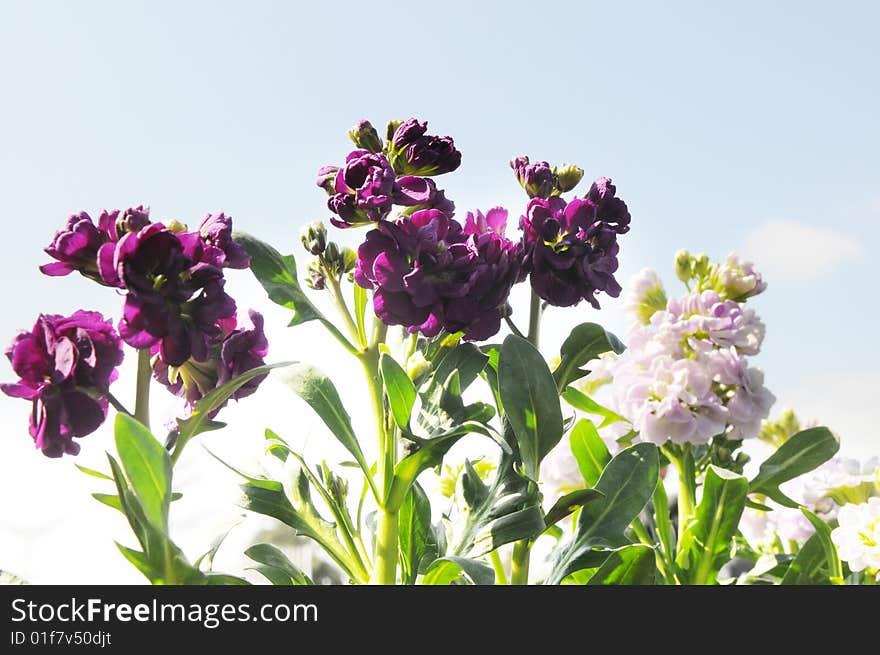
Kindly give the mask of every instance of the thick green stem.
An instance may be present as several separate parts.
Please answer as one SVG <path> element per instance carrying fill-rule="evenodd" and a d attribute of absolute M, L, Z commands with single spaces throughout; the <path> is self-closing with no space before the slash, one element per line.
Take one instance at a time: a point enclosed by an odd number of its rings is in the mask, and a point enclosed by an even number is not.
<path fill-rule="evenodd" d="M 527 585 L 529 576 L 530 546 L 528 539 L 517 541 L 514 546 L 511 563 L 511 572 L 510 585 Z"/>
<path fill-rule="evenodd" d="M 495 581 L 496 585 L 503 586 L 509 585 L 507 575 L 497 549 L 490 552 L 490 558 L 495 574 L 496 579 Z"/>
<path fill-rule="evenodd" d="M 399 516 L 396 511 L 391 511 L 386 507 L 381 510 L 379 516 L 377 538 L 377 548 L 375 566 L 371 583 L 381 585 L 396 585 L 396 574 L 398 558 L 398 536 Z"/>
<path fill-rule="evenodd" d="M 678 509 L 678 544 L 680 549 L 683 540 L 684 533 L 695 512 L 696 480 L 695 466 L 692 452 L 687 445 L 683 451 L 681 457 L 673 460 L 678 472 L 679 480 Z"/>
<path fill-rule="evenodd" d="M 149 410 L 150 386 L 152 373 L 151 356 L 150 349 L 142 349 L 138 351 L 138 359 L 136 385 L 135 418 L 146 427 L 150 428 Z"/>
<path fill-rule="evenodd" d="M 533 290 L 531 296 L 528 333 L 527 338 L 537 349 L 540 335 L 540 322 L 542 314 L 541 299 Z"/>

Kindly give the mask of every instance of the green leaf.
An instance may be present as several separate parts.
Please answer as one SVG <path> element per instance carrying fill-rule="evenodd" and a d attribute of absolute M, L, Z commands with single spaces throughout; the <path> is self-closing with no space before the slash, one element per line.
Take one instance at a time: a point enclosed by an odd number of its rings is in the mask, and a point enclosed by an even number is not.
<path fill-rule="evenodd" d="M 839 439 L 826 427 L 815 427 L 800 432 L 794 435 L 766 460 L 761 464 L 757 476 L 749 483 L 749 493 L 755 493 L 767 496 L 783 506 L 798 508 L 798 504 L 786 496 L 779 488 L 782 483 L 795 478 L 814 469 L 834 456 L 840 447 Z"/>
<path fill-rule="evenodd" d="M 75 464 L 76 468 L 87 475 L 100 479 L 111 481 L 114 479 L 112 477 L 99 471 L 82 466 L 78 464 Z"/>
<path fill-rule="evenodd" d="M 581 419 L 575 425 L 569 437 L 571 451 L 577 462 L 581 473 L 588 487 L 594 487 L 598 481 L 605 467 L 611 459 L 609 451 L 592 422 L 586 419 Z"/>
<path fill-rule="evenodd" d="M 298 282 L 296 263 L 293 255 L 283 256 L 270 245 L 246 233 L 237 231 L 233 235 L 234 240 L 246 250 L 251 259 L 250 269 L 272 301 L 293 311 L 293 317 L 289 326 L 294 326 L 313 320 L 319 320 L 352 353 L 360 352 L 344 336 L 311 302 Z"/>
<path fill-rule="evenodd" d="M 293 362 L 282 362 L 274 364 L 261 366 L 250 370 L 218 387 L 207 394 L 201 399 L 195 403 L 191 414 L 188 418 L 178 421 L 179 431 L 178 440 L 185 442 L 199 434 L 217 428 L 217 423 L 210 420 L 210 413 L 222 405 L 240 388 L 252 379 L 268 373 L 274 369 L 289 366 Z"/>
<path fill-rule="evenodd" d="M 431 519 L 431 510 L 430 501 L 419 483 L 414 483 L 409 490 L 399 512 L 399 541 L 403 580 L 405 584 L 414 584 L 417 576 L 427 565 L 442 555 Z"/>
<path fill-rule="evenodd" d="M 655 581 L 656 568 L 655 563 L 655 552 L 652 547 L 641 544 L 634 544 L 613 550 L 605 561 L 588 581 L 587 585 L 653 585 Z"/>
<path fill-rule="evenodd" d="M 133 491 L 139 501 L 147 520 L 163 532 L 167 532 L 171 490 L 172 466 L 170 457 L 167 451 L 143 425 L 135 419 L 123 413 L 118 413 L 115 422 L 115 440 L 121 463 Z"/>
<path fill-rule="evenodd" d="M 535 537 L 545 530 L 546 526 L 538 501 L 535 485 L 518 473 L 511 456 L 504 454 L 490 486 L 484 484 L 468 459 L 461 476 L 464 498 L 469 510 L 464 528 L 453 552 L 457 555 L 483 555 L 507 543 Z"/>
<path fill-rule="evenodd" d="M 442 357 L 433 362 L 434 370 L 430 379 L 427 384 L 428 389 L 426 393 L 430 395 L 432 386 L 443 385 L 454 371 L 458 371 L 460 383 L 462 391 L 466 390 L 486 367 L 489 357 L 481 351 L 478 347 L 471 343 L 462 343 L 448 351 L 445 351 Z"/>
<path fill-rule="evenodd" d="M 309 586 L 314 585 L 313 581 L 295 565 L 289 561 L 288 557 L 283 552 L 273 545 L 264 543 L 252 546 L 245 551 L 245 555 L 254 561 L 265 566 L 255 568 L 275 585 L 286 585 Z"/>
<path fill-rule="evenodd" d="M 575 533 L 569 545 L 560 551 L 547 580 L 547 584 L 558 584 L 568 575 L 581 568 L 590 568 L 582 563 L 593 548 L 616 548 L 627 543 L 624 532 L 642 510 L 652 495 L 657 484 L 659 475 L 659 460 L 658 449 L 653 444 L 641 443 L 621 451 L 609 462 L 595 486 L 604 496 L 586 505 L 579 516 Z"/>
<path fill-rule="evenodd" d="M 289 380 L 290 386 L 320 417 L 331 432 L 337 439 L 354 457 L 365 474 L 369 476 L 369 467 L 351 424 L 351 420 L 343 405 L 338 393 L 332 381 L 317 369 L 309 364 L 297 363 Z"/>
<path fill-rule="evenodd" d="M 816 529 L 815 533 L 822 547 L 825 556 L 826 564 L 829 575 L 832 579 L 842 579 L 843 575 L 842 563 L 839 557 L 837 549 L 831 538 L 831 528 L 828 524 L 806 508 L 800 507 L 801 511 Z"/>
<path fill-rule="evenodd" d="M 571 406 L 583 412 L 604 417 L 600 427 L 605 427 L 616 422 L 627 421 L 623 417 L 597 403 L 588 396 L 573 387 L 566 387 L 560 396 Z"/>
<path fill-rule="evenodd" d="M 380 357 L 380 367 L 391 411 L 397 425 L 404 429 L 408 427 L 416 397 L 416 390 L 410 378 L 393 357 L 384 353 Z"/>
<path fill-rule="evenodd" d="M 495 581 L 494 571 L 488 566 L 476 560 L 460 557 L 450 557 L 437 558 L 428 568 L 423 579 L 422 585 L 448 585 L 463 577 L 471 584 L 478 585 L 493 585 Z"/>
<path fill-rule="evenodd" d="M 119 496 L 113 494 L 93 493 L 92 497 L 103 504 L 104 504 L 121 512 L 124 512 Z"/>
<path fill-rule="evenodd" d="M 212 570 L 214 557 L 230 532 L 244 520 L 245 516 L 241 515 L 229 528 L 215 538 L 209 547 L 209 550 L 202 554 L 193 564 L 194 568 L 202 569 L 209 573 Z"/>
<path fill-rule="evenodd" d="M 828 559 L 822 537 L 818 533 L 814 533 L 799 550 L 795 558 L 789 565 L 781 580 L 780 585 L 827 585 L 831 584 L 832 571 L 828 568 Z"/>
<path fill-rule="evenodd" d="M 592 323 L 584 323 L 575 327 L 563 343 L 560 354 L 560 363 L 553 375 L 560 390 L 564 389 L 570 383 L 586 375 L 588 371 L 581 369 L 586 363 L 604 353 L 612 351 L 620 355 L 626 348 L 616 336 L 606 331 L 599 325 Z"/>
<path fill-rule="evenodd" d="M 587 503 L 603 497 L 603 494 L 595 489 L 589 488 L 587 489 L 579 489 L 564 495 L 557 500 L 553 506 L 547 513 L 544 518 L 545 525 L 549 527 L 555 524 L 572 513 L 577 509 Z"/>
<path fill-rule="evenodd" d="M 514 432 L 526 475 L 534 480 L 538 479 L 540 462 L 560 440 L 563 433 L 562 415 L 556 385 L 543 357 L 528 341 L 510 334 L 504 341 L 500 351 L 498 373 L 500 394 L 507 418 Z"/>
<path fill-rule="evenodd" d="M 718 572 L 731 556 L 731 547 L 745 505 L 748 483 L 745 477 L 710 464 L 705 477 L 701 501 L 696 509 L 694 518 L 685 529 L 675 562 L 692 584 L 712 584 L 716 582 Z"/>

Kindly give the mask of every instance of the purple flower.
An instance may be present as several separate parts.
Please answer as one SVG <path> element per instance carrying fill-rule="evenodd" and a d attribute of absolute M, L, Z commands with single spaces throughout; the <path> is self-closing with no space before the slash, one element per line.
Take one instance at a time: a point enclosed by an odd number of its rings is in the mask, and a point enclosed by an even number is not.
<path fill-rule="evenodd" d="M 400 175 L 431 176 L 451 172 L 457 169 L 461 162 L 461 154 L 455 147 L 453 139 L 448 136 L 427 135 L 427 122 L 420 122 L 411 117 L 398 126 L 390 140 L 389 149 L 389 158 L 395 171 Z"/>
<path fill-rule="evenodd" d="M 388 325 L 404 325 L 411 333 L 420 332 L 430 338 L 444 329 L 452 333 L 462 331 L 466 340 L 483 340 L 497 333 L 511 287 L 521 279 L 520 270 L 521 255 L 519 247 L 495 231 L 480 233 L 464 230 L 458 222 L 438 210 L 423 210 L 394 222 L 381 221 L 358 250 L 355 280 L 362 287 L 374 290 L 374 311 Z"/>
<path fill-rule="evenodd" d="M 57 232 L 51 244 L 44 251 L 58 261 L 41 266 L 40 271 L 49 276 L 65 276 L 75 271 L 100 283 L 104 283 L 98 269 L 97 257 L 99 250 L 104 244 L 117 241 L 128 232 L 137 231 L 149 224 L 149 210 L 140 206 L 123 210 L 103 210 L 96 226 L 88 213 L 82 212 L 69 216 L 66 228 Z"/>
<path fill-rule="evenodd" d="M 403 176 L 396 181 L 392 197 L 394 204 L 407 207 L 405 214 L 424 209 L 436 209 L 451 217 L 454 213 L 455 207 L 454 203 L 446 198 L 443 190 L 438 190 L 434 181 L 428 177 L 408 176 Z"/>
<path fill-rule="evenodd" d="M 218 332 L 212 340 L 210 345 L 211 355 L 207 361 L 200 362 L 191 358 L 180 366 L 170 366 L 163 358 L 158 344 L 153 347 L 153 374 L 155 379 L 164 385 L 173 393 L 184 398 L 189 408 L 211 391 L 246 372 L 265 364 L 265 357 L 268 351 L 268 343 L 263 330 L 264 321 L 261 314 L 252 310 L 248 313 L 254 328 L 238 327 L 234 316 L 218 322 Z M 249 380 L 230 397 L 237 400 L 253 394 L 266 376 L 262 375 Z M 212 416 L 221 410 L 222 406 L 213 411 Z"/>
<path fill-rule="evenodd" d="M 340 218 L 330 218 L 333 224 L 341 228 L 364 225 L 385 218 L 391 210 L 395 178 L 394 172 L 384 155 L 364 150 L 353 150 L 346 158 L 346 164 L 342 169 L 338 169 L 331 185 L 329 178 L 333 167 L 324 167 L 319 170 L 318 185 L 331 193 L 327 206 Z"/>
<path fill-rule="evenodd" d="M 631 218 L 628 208 L 624 201 L 615 197 L 616 187 L 610 178 L 600 177 L 593 183 L 585 198 L 596 206 L 596 218 L 619 234 L 623 234 L 629 231 Z"/>
<path fill-rule="evenodd" d="M 597 205 L 589 199 L 574 199 L 568 203 L 558 196 L 547 199 L 533 198 L 527 208 L 527 214 L 521 218 L 525 251 L 524 265 L 529 273 L 533 290 L 543 299 L 555 306 L 572 306 L 585 299 L 598 309 L 596 294 L 603 291 L 614 298 L 620 294 L 621 288 L 614 276 L 618 266 L 617 230 L 597 218 Z"/>
<path fill-rule="evenodd" d="M 217 333 L 217 321 L 235 314 L 235 301 L 224 292 L 223 270 L 216 264 L 207 262 L 206 249 L 214 247 L 206 245 L 195 233 L 176 233 L 155 222 L 137 233 L 128 233 L 117 244 L 104 244 L 99 253 L 99 268 L 104 281 L 109 285 L 127 289 L 127 295 L 119 330 L 124 341 L 136 349 L 149 348 L 158 342 L 163 359 L 170 365 L 179 366 L 191 357 L 203 361 L 208 358 L 208 340 Z"/>
<path fill-rule="evenodd" d="M 232 238 L 232 218 L 222 213 L 216 214 L 207 214 L 199 226 L 198 233 L 205 245 L 203 260 L 216 266 L 237 269 L 247 269 L 250 264 L 250 258 L 242 246 L 235 242 Z"/>
<path fill-rule="evenodd" d="M 521 156 L 511 160 L 510 165 L 514 172 L 519 183 L 526 192 L 530 198 L 539 198 L 548 199 L 557 189 L 557 178 L 547 161 L 543 161 L 532 164 L 527 156 Z"/>
<path fill-rule="evenodd" d="M 0 388 L 7 395 L 32 401 L 29 431 L 37 446 L 48 457 L 59 457 L 65 454 L 78 454 L 80 447 L 73 439 L 85 436 L 95 431 L 105 420 L 108 403 L 104 395 L 117 376 L 116 368 L 123 359 L 121 342 L 112 325 L 96 312 L 78 311 L 68 317 L 57 315 L 40 315 L 31 331 L 18 334 L 6 354 L 20 379 L 16 384 L 1 384 Z"/>

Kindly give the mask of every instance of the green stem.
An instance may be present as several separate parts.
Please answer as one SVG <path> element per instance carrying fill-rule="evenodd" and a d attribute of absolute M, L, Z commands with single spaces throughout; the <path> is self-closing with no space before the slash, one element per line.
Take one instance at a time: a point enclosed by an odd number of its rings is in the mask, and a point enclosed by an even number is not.
<path fill-rule="evenodd" d="M 325 273 L 325 278 L 329 285 L 333 299 L 339 313 L 343 320 L 350 335 L 354 342 L 366 346 L 362 342 L 358 328 L 350 312 L 343 296 L 339 280 L 336 276 L 332 274 L 322 256 L 318 256 Z"/>
<path fill-rule="evenodd" d="M 396 511 L 392 512 L 386 507 L 380 511 L 377 534 L 376 559 L 371 583 L 381 585 L 396 585 L 396 573 L 398 558 L 398 536 L 399 516 Z"/>
<path fill-rule="evenodd" d="M 533 290 L 531 296 L 529 320 L 529 324 L 527 336 L 528 341 L 532 343 L 537 349 L 540 335 L 540 322 L 542 314 L 541 299 Z"/>
<path fill-rule="evenodd" d="M 657 544 L 651 538 L 640 517 L 636 517 L 630 526 L 640 543 L 654 548 Z M 664 553 L 659 550 L 655 550 L 655 555 L 656 565 L 658 570 L 667 584 L 672 584 L 669 574 L 667 570 L 666 562 L 664 558 Z"/>
<path fill-rule="evenodd" d="M 131 412 L 126 408 L 124 406 L 113 394 L 108 391 L 105 395 L 109 403 L 113 406 L 116 411 L 127 415 L 132 416 Z"/>
<path fill-rule="evenodd" d="M 515 543 L 511 563 L 511 572 L 510 585 L 528 585 L 530 554 L 530 544 L 526 538 Z"/>
<path fill-rule="evenodd" d="M 152 372 L 151 356 L 150 349 L 142 349 L 138 351 L 138 359 L 136 385 L 136 391 L 135 410 L 134 417 L 148 429 L 150 428 L 149 407 L 150 387 Z"/>
<path fill-rule="evenodd" d="M 678 512 L 678 544 L 680 549 L 683 539 L 684 533 L 695 511 L 696 483 L 695 463 L 689 445 L 685 445 L 681 457 L 672 460 L 677 469 L 679 477 Z"/>
<path fill-rule="evenodd" d="M 490 552 L 490 558 L 496 577 L 496 585 L 503 586 L 509 585 L 507 575 L 497 549 Z"/>
<path fill-rule="evenodd" d="M 526 538 L 515 543 L 512 555 L 511 566 L 511 585 L 528 585 L 531 542 Z M 530 304 L 529 323 L 527 339 L 537 349 L 539 344 L 541 314 L 542 316 L 541 298 L 532 290 Z"/>

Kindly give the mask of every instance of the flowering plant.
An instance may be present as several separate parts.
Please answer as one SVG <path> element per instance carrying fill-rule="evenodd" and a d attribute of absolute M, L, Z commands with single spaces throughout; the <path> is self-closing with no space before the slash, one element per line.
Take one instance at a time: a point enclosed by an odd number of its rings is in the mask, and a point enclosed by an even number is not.
<path fill-rule="evenodd" d="M 435 178 L 459 168 L 462 157 L 451 137 L 429 135 L 426 121 L 390 121 L 383 139 L 367 120 L 348 132 L 355 147 L 340 166 L 320 167 L 316 185 L 326 192 L 331 224 L 343 230 L 366 229 L 357 251 L 334 243 L 320 220 L 304 226 L 301 241 L 309 256 L 303 283 L 333 301 L 339 317 L 325 316 L 301 282 L 295 258 L 244 232 L 233 232 L 230 216 L 210 214 L 193 231 L 176 221 L 155 222 L 145 207 L 72 216 L 45 251 L 54 261 L 40 267 L 47 276 L 80 275 L 125 296 L 117 325 L 95 312 L 39 316 L 32 330 L 20 333 L 6 352 L 19 381 L 1 386 L 6 394 L 31 402 L 29 434 L 45 456 L 73 455 L 115 408 L 115 448 L 105 472 L 83 469 L 109 486 L 95 499 L 125 514 L 138 546 L 118 549 L 150 582 L 158 584 L 244 584 L 244 575 L 213 572 L 213 551 L 193 561 L 173 542 L 169 529 L 175 465 L 192 439 L 225 426 L 219 419 L 226 403 L 253 395 L 273 368 L 283 368 L 292 389 L 310 406 L 354 460 L 337 465 L 310 462 L 273 431 L 266 429 L 264 447 L 283 474 L 241 473 L 244 509 L 271 517 L 311 543 L 353 584 L 661 584 L 874 582 L 880 568 L 880 484 L 876 468 L 835 460 L 839 439 L 825 428 L 766 422 L 775 398 L 749 359 L 760 352 L 766 328 L 748 302 L 767 288 L 760 273 L 733 255 L 721 264 L 681 251 L 674 264 L 687 293 L 669 299 L 658 274 L 645 270 L 630 284 L 625 305 L 634 325 L 625 343 L 593 321 L 578 324 L 561 344 L 552 366 L 539 351 L 540 326 L 546 306 L 600 309 L 603 296 L 619 296 L 618 253 L 631 224 L 631 213 L 610 178 L 598 177 L 581 196 L 571 195 L 583 177 L 583 169 L 517 157 L 510 164 L 528 199 L 516 220 L 501 206 L 459 213 Z M 363 367 L 376 425 L 355 427 L 333 379 L 304 361 L 266 364 L 269 349 L 261 313 L 249 311 L 250 326 L 239 322 L 236 302 L 224 289 L 228 269 L 249 269 L 272 301 L 292 311 L 291 327 L 316 321 Z M 245 552 L 268 581 L 279 586 L 312 584 L 311 577 L 275 544 L 261 543 Z M 150 430 L 149 389 L 155 382 L 181 398 L 185 408 L 162 439 Z M 137 351 L 137 392 L 132 412 L 111 391 L 126 345 Z M 771 443 L 774 450 L 751 476 L 744 441 Z M 509 300 L 517 284 L 529 284 L 531 299 L 524 319 Z M 484 456 L 456 461 L 449 451 L 464 440 L 483 447 Z M 797 495 L 787 488 L 806 476 L 826 476 Z M 792 515 L 799 523 L 797 536 L 785 537 L 781 522 Z"/>

